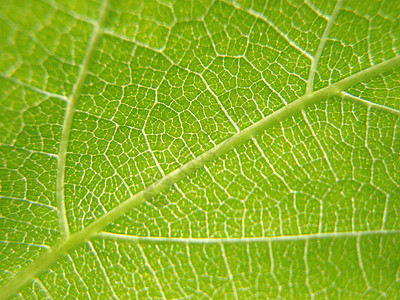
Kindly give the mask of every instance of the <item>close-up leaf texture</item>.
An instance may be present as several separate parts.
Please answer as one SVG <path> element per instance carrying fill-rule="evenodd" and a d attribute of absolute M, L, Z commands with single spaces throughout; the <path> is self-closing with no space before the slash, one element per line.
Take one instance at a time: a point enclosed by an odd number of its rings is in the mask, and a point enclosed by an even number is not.
<path fill-rule="evenodd" d="M 400 1 L 354 0 L 127 0 L 1 0 L 0 5 L 0 299 L 375 299 L 400 297 Z"/>

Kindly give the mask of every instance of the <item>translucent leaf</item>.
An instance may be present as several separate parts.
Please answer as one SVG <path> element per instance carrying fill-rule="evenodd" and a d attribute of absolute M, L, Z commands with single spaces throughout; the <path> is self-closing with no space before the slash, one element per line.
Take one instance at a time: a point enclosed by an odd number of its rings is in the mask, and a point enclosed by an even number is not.
<path fill-rule="evenodd" d="M 241 299 L 254 298 L 395 298 L 400 292 L 400 227 L 399 221 L 400 201 L 400 2 L 394 0 L 382 1 L 222 1 L 144 0 L 140 1 L 10 0 L 0 3 L 0 230 L 0 299 L 15 297 L 31 299 L 92 298 L 136 299 L 159 298 Z"/>

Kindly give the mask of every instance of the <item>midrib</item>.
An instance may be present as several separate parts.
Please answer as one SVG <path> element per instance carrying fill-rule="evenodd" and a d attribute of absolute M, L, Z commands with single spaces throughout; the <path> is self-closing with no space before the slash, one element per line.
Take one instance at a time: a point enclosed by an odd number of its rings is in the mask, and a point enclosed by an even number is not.
<path fill-rule="evenodd" d="M 348 77 L 320 90 L 307 94 L 250 126 L 209 150 L 176 170 L 172 172 L 114 208 L 82 230 L 57 243 L 46 253 L 33 262 L 20 272 L 3 286 L 0 290 L 0 299 L 6 299 L 14 295 L 19 292 L 22 288 L 45 271 L 62 256 L 85 243 L 101 232 L 103 228 L 118 218 L 145 201 L 150 199 L 175 183 L 224 154 L 249 140 L 253 137 L 264 132 L 269 127 L 299 112 L 309 106 L 317 103 L 322 100 L 339 94 L 343 91 L 361 82 L 366 81 L 379 74 L 390 71 L 399 66 L 400 66 L 400 56 L 398 56 Z M 365 105 L 363 101 L 358 102 Z"/>

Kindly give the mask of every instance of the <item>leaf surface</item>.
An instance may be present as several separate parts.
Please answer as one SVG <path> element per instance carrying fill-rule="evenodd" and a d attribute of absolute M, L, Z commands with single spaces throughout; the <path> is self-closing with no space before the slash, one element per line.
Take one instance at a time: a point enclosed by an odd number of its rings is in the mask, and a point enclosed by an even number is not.
<path fill-rule="evenodd" d="M 400 193 L 400 18 L 400 4 L 396 1 L 183 1 L 13 1 L 0 5 L 0 96 L 0 180 L 1 282 L 0 297 L 50 298 L 206 298 L 244 299 L 249 298 L 392 298 L 400 292 L 400 250 L 398 217 Z"/>

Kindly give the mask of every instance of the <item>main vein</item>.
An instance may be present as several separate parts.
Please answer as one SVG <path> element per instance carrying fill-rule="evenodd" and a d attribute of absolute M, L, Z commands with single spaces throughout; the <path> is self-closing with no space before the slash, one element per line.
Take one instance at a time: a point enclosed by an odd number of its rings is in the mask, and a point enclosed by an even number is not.
<path fill-rule="evenodd" d="M 62 256 L 98 235 L 106 226 L 145 201 L 150 199 L 182 179 L 224 154 L 249 140 L 253 137 L 264 132 L 269 127 L 280 122 L 289 117 L 299 112 L 305 108 L 320 101 L 339 94 L 343 91 L 361 82 L 366 81 L 379 74 L 390 71 L 400 66 L 400 56 L 397 56 L 339 81 L 329 86 L 315 92 L 306 94 L 298 99 L 243 130 L 179 168 L 164 177 L 120 204 L 80 231 L 73 234 L 57 243 L 46 253 L 30 264 L 24 269 L 18 273 L 0 289 L 0 298 L 5 299 L 14 295 L 35 278 L 45 271 Z"/>
<path fill-rule="evenodd" d="M 105 0 L 99 14 L 99 20 L 95 26 L 79 73 L 71 95 L 68 100 L 66 113 L 63 125 L 59 149 L 56 182 L 56 196 L 57 202 L 59 227 L 63 238 L 67 238 L 69 235 L 69 227 L 67 217 L 64 197 L 65 173 L 66 157 L 68 145 L 73 119 L 77 104 L 81 94 L 81 91 L 87 76 L 89 66 L 101 37 L 103 30 L 102 31 L 109 9 L 109 0 Z"/>

